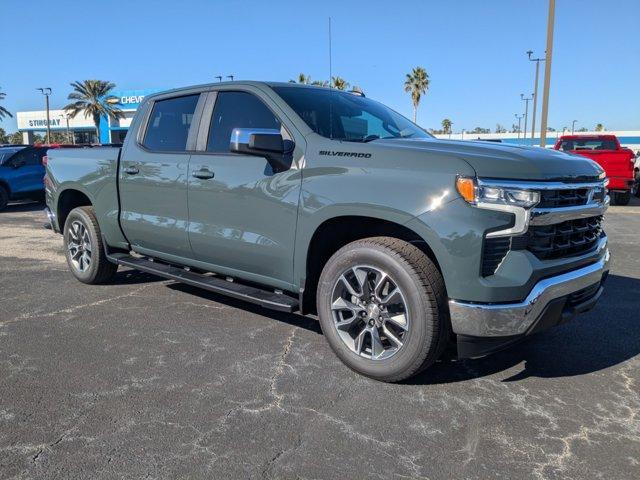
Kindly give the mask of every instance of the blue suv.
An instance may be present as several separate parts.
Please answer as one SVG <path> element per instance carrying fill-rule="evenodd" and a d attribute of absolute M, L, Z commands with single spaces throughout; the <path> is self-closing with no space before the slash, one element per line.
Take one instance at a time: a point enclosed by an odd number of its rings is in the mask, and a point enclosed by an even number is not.
<path fill-rule="evenodd" d="M 50 146 L 38 146 L 14 146 L 0 147 L 0 211 L 4 209 L 10 200 L 29 198 L 40 200 L 44 200 L 44 186 L 43 179 L 45 172 L 42 160 Z"/>

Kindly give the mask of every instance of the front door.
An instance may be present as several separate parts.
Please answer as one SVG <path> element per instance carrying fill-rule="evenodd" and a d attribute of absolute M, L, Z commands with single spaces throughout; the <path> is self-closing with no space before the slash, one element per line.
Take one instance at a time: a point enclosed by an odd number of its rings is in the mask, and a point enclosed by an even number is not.
<path fill-rule="evenodd" d="M 121 224 L 124 233 L 135 250 L 142 253 L 164 257 L 171 256 L 183 258 L 192 256 L 187 231 L 188 214 L 187 195 L 188 166 L 190 157 L 189 134 L 200 94 L 192 94 L 155 100 L 148 108 L 151 112 L 146 119 L 146 130 L 137 138 L 128 138 L 122 153 L 119 177 L 119 187 L 121 202 Z"/>
<path fill-rule="evenodd" d="M 209 264 L 212 270 L 246 279 L 285 287 L 293 284 L 293 258 L 298 202 L 302 178 L 295 162 L 301 153 L 300 146 L 296 147 L 292 168 L 284 172 L 274 173 L 266 158 L 233 153 L 229 149 L 232 130 L 236 128 L 257 128 L 280 129 L 286 139 L 294 140 L 276 113 L 277 109 L 260 91 L 221 90 L 216 93 L 210 93 L 209 108 L 205 107 L 199 138 L 206 138 L 206 152 L 194 152 L 190 161 L 188 182 L 189 216 L 189 237 L 195 258 Z M 200 178 L 203 172 L 210 172 L 211 178 Z"/>

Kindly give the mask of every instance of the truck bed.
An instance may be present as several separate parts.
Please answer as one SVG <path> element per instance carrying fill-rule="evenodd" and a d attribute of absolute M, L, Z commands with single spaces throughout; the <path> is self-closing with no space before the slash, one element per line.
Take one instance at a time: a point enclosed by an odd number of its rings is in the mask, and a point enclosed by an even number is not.
<path fill-rule="evenodd" d="M 119 208 L 117 186 L 119 156 L 121 149 L 117 147 L 98 147 L 50 149 L 47 153 L 47 161 L 45 183 L 47 205 L 54 206 L 53 211 L 63 212 L 57 220 L 57 226 L 61 231 L 64 221 L 65 205 L 73 200 L 62 191 L 68 188 L 92 199 L 98 220 L 108 241 L 113 245 L 121 245 L 124 240 L 118 225 Z"/>

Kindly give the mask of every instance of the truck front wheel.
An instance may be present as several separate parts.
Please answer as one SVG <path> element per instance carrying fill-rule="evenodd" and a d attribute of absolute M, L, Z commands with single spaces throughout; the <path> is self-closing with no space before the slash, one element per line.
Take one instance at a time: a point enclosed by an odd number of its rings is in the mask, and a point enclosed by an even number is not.
<path fill-rule="evenodd" d="M 93 208 L 89 206 L 82 206 L 74 209 L 70 212 L 65 222 L 63 234 L 66 260 L 71 271 L 75 278 L 84 283 L 91 284 L 105 283 L 113 277 L 117 270 L 118 266 L 108 261 L 105 254 L 99 226 Z"/>
<path fill-rule="evenodd" d="M 388 237 L 374 237 L 353 242 L 340 249 L 328 260 L 320 276 L 317 294 L 317 307 L 322 330 L 334 352 L 351 369 L 378 380 L 391 382 L 403 380 L 432 365 L 442 353 L 448 338 L 447 304 L 443 278 L 433 262 L 418 248 L 404 241 Z"/>

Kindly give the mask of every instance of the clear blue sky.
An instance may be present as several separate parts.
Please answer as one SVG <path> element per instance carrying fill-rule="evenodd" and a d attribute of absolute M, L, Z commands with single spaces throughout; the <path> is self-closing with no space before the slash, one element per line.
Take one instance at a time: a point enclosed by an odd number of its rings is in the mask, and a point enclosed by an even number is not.
<path fill-rule="evenodd" d="M 533 92 L 533 64 L 527 61 L 525 51 L 544 52 L 548 0 L 467 0 L 396 2 L 388 1 L 230 1 L 226 0 L 138 1 L 3 0 L 0 9 L 0 86 L 7 95 L 3 105 L 11 111 L 43 109 L 43 99 L 35 89 L 40 86 L 53 87 L 52 108 L 64 106 L 70 81 L 94 78 L 112 80 L 121 89 L 172 87 L 214 81 L 214 75 L 234 74 L 237 79 L 289 80 L 302 71 L 319 80 L 328 77 L 327 17 L 333 18 L 333 72 L 362 87 L 366 94 L 411 117 L 410 97 L 403 90 L 404 75 L 417 65 L 427 68 L 432 84 L 421 104 L 417 122 L 426 127 L 440 128 L 441 119 L 450 117 L 456 131 L 480 126 L 494 129 L 497 122 L 510 127 L 516 114 L 525 110 L 518 95 Z M 559 129 L 577 119 L 579 126 L 591 127 L 600 121 L 609 129 L 640 129 L 640 0 L 558 0 L 549 125 Z M 10 132 L 16 129 L 15 119 L 5 119 L 0 125 Z"/>

